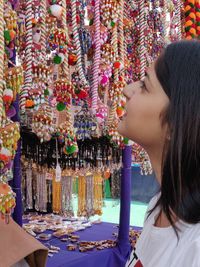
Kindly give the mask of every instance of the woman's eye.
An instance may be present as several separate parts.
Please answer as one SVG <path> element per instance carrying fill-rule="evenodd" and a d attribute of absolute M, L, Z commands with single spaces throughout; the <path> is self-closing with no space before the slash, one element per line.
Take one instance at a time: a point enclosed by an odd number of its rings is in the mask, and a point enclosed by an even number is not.
<path fill-rule="evenodd" d="M 140 86 L 142 90 L 148 91 L 145 84 L 144 80 L 141 80 L 140 82 L 141 86 Z"/>

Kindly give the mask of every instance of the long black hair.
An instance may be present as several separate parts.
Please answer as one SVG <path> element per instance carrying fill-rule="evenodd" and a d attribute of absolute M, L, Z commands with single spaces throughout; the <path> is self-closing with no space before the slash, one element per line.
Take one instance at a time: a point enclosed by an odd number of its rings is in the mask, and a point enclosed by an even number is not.
<path fill-rule="evenodd" d="M 168 45 L 156 62 L 155 67 L 156 74 L 158 79 L 170 101 L 164 116 L 163 120 L 169 124 L 169 130 L 170 140 L 167 141 L 163 154 L 161 192 L 160 198 L 157 203 L 156 207 L 159 205 L 174 228 L 176 229 L 173 220 L 173 214 L 186 223 L 194 224 L 200 222 L 200 41 L 180 41 Z"/>

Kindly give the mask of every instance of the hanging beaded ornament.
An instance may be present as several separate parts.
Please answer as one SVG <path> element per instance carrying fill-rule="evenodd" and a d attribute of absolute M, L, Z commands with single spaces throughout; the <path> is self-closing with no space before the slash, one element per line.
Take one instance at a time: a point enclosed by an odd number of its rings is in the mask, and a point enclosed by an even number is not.
<path fill-rule="evenodd" d="M 74 131 L 71 121 L 70 117 L 68 117 L 66 121 L 60 124 L 57 130 L 57 132 L 58 140 L 64 144 L 63 152 L 68 155 L 76 155 L 78 151 L 78 146 L 76 141 L 76 137 Z"/>
<path fill-rule="evenodd" d="M 59 79 L 61 80 L 57 80 L 54 84 L 54 96 L 56 97 L 56 101 L 58 102 L 57 106 L 57 110 L 59 111 L 63 111 L 66 107 L 66 106 L 70 104 L 71 102 L 72 97 L 74 97 L 74 93 L 73 84 L 68 82 L 68 81 L 64 79 Z"/>
<path fill-rule="evenodd" d="M 97 121 L 99 125 L 100 128 L 101 126 L 101 129 L 104 125 L 104 123 L 107 117 L 108 113 L 108 107 L 99 100 L 98 102 L 98 106 L 96 111 L 96 115 Z"/>
<path fill-rule="evenodd" d="M 88 110 L 86 106 L 81 108 L 83 109 L 82 110 L 74 116 L 74 126 L 78 141 L 79 140 L 83 140 L 94 137 L 98 137 L 99 135 L 98 130 L 98 126 L 97 121 L 95 115 L 92 115 L 90 111 Z"/>
<path fill-rule="evenodd" d="M 102 89 L 106 87 L 108 84 L 109 86 L 110 79 L 112 76 L 112 68 L 109 64 L 103 63 L 101 63 L 100 66 L 100 74 L 99 81 Z"/>
<path fill-rule="evenodd" d="M 103 186 L 103 179 L 101 173 L 102 172 L 95 172 L 93 175 L 94 192 L 94 202 L 93 204 L 94 214 L 101 216 L 102 214 L 103 198 L 103 194 L 102 190 Z"/>
<path fill-rule="evenodd" d="M 85 90 L 85 86 L 82 82 L 77 72 L 74 72 L 72 75 L 72 83 L 74 87 L 75 99 L 79 101 L 79 100 L 83 100 L 87 99 L 88 95 L 88 93 L 86 89 Z"/>
<path fill-rule="evenodd" d="M 9 218 L 15 206 L 15 194 L 12 190 L 10 186 L 6 183 L 2 182 L 0 182 L 0 213 L 3 218 L 5 218 L 6 223 L 9 223 Z"/>
<path fill-rule="evenodd" d="M 59 29 L 57 29 L 53 32 L 50 34 L 49 39 L 49 46 L 50 46 L 52 50 L 54 50 L 59 47 L 62 48 L 63 48 L 63 46 L 67 44 L 67 38 L 66 34 L 63 29 L 57 28 Z"/>
<path fill-rule="evenodd" d="M 102 2 L 101 9 L 102 22 L 106 27 L 110 28 L 114 26 L 117 20 L 118 14 L 118 10 L 119 6 L 118 1 L 112 0 L 105 0 Z"/>
<path fill-rule="evenodd" d="M 35 108 L 37 110 L 39 106 L 45 102 L 44 97 L 45 99 L 44 94 L 44 88 L 39 88 L 35 87 L 35 88 L 29 91 L 28 94 L 27 101 L 26 99 L 25 106 L 28 108 Z M 38 84 L 33 84 L 33 86 L 38 86 Z"/>
<path fill-rule="evenodd" d="M 119 134 L 117 130 L 118 124 L 119 122 L 117 118 L 114 118 L 109 124 L 107 128 L 106 129 L 106 136 L 107 134 L 113 144 L 117 146 L 122 147 L 124 146 L 123 139 L 124 138 L 120 135 Z"/>
<path fill-rule="evenodd" d="M 86 187 L 86 211 L 87 217 L 89 217 L 93 215 L 94 215 L 94 186 L 93 179 L 94 181 L 93 174 L 89 171 L 87 171 L 85 175 Z"/>
<path fill-rule="evenodd" d="M 20 93 L 20 90 L 22 85 L 24 81 L 23 76 L 23 68 L 20 66 L 14 66 L 16 67 L 11 67 L 7 69 L 5 73 L 5 77 L 7 88 L 11 88 L 13 91 L 13 100 L 15 101 L 17 93 Z"/>
<path fill-rule="evenodd" d="M 153 173 L 153 171 L 151 163 L 149 157 L 146 152 L 142 149 L 140 152 L 140 156 L 142 160 L 141 165 L 141 175 L 148 175 Z"/>
<path fill-rule="evenodd" d="M 34 65 L 32 66 L 33 78 L 34 79 L 37 81 L 42 81 L 44 82 L 48 80 L 51 73 L 50 74 L 50 70 L 49 67 L 43 64 L 37 64 L 39 65 Z"/>
<path fill-rule="evenodd" d="M 67 217 L 71 217 L 74 216 L 72 201 L 73 182 L 72 172 L 71 174 L 69 170 L 64 170 L 66 171 L 63 171 L 61 182 L 61 189 L 62 203 L 61 207 L 62 211 L 62 214 Z"/>
<path fill-rule="evenodd" d="M 48 105 L 44 104 L 42 105 L 41 105 L 38 111 L 33 114 L 32 123 L 32 131 L 37 135 L 41 142 L 45 141 L 49 141 L 51 138 L 51 137 L 55 130 L 53 126 L 53 116 L 52 111 Z"/>
<path fill-rule="evenodd" d="M 7 157 L 12 159 L 13 159 L 15 155 L 15 151 L 17 147 L 17 143 L 20 137 L 19 130 L 19 124 L 17 123 L 13 123 L 13 122 L 8 120 L 4 120 L 2 126 L 0 130 L 1 140 L 0 144 L 1 150 L 4 148 L 7 154 L 10 155 Z M 1 160 L 3 160 L 4 159 L 3 155 L 5 154 L 2 154 L 2 156 Z M 5 157 L 6 160 L 8 158 L 6 157 Z M 7 160 L 6 163 L 8 163 Z"/>
<path fill-rule="evenodd" d="M 47 34 L 51 35 L 50 34 L 51 32 L 55 32 L 57 25 L 57 19 L 55 17 L 47 16 L 46 18 L 46 22 L 45 26 L 46 24 L 46 28 Z"/>
<path fill-rule="evenodd" d="M 45 177 L 45 173 L 43 169 L 40 169 L 37 174 L 37 187 L 38 199 L 38 203 L 37 210 L 41 212 L 46 212 L 47 210 L 47 185 Z"/>

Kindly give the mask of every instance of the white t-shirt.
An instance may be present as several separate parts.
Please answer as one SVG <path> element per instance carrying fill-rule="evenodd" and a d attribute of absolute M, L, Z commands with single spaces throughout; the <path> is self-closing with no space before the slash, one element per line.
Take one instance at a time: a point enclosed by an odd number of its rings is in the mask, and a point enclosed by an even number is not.
<path fill-rule="evenodd" d="M 176 224 L 182 232 L 179 232 L 179 242 L 173 228 L 171 226 L 164 228 L 154 226 L 157 217 L 159 213 L 159 207 L 154 210 L 154 211 L 145 221 L 143 230 L 141 235 L 136 244 L 135 248 L 132 252 L 128 261 L 126 264 L 126 267 L 200 267 L 200 223 L 196 224 L 188 224 L 180 221 Z M 158 198 L 158 194 L 150 201 L 148 209 L 149 210 L 153 208 Z"/>

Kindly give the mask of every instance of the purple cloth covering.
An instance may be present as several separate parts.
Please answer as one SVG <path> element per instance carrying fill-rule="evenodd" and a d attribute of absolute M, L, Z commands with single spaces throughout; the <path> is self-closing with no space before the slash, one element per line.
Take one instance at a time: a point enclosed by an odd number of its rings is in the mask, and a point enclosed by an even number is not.
<path fill-rule="evenodd" d="M 120 208 L 120 220 L 119 224 L 120 226 L 119 230 L 118 247 L 121 254 L 125 259 L 127 259 L 129 255 L 131 250 L 130 246 L 129 237 L 130 214 L 131 189 L 131 171 L 132 151 L 132 146 L 126 146 L 123 150 L 122 158 L 123 166 L 122 170 L 121 187 Z"/>
<path fill-rule="evenodd" d="M 13 175 L 13 180 L 11 181 L 11 185 L 13 189 L 13 190 L 16 194 L 16 206 L 14 210 L 13 217 L 13 218 L 17 224 L 18 223 L 21 227 L 22 223 L 22 203 L 21 184 L 21 164 L 20 160 L 21 154 L 21 143 L 19 140 L 18 143 L 16 154 L 14 160 Z M 20 122 L 19 113 L 19 96 L 17 96 L 16 100 L 13 105 L 14 106 L 16 110 L 16 115 L 11 119 L 15 122 Z"/>
<path fill-rule="evenodd" d="M 44 245 L 47 243 L 61 248 L 60 252 L 56 254 L 52 257 L 48 257 L 47 263 L 47 267 L 124 267 L 127 259 L 123 257 L 118 248 L 107 249 L 100 251 L 95 250 L 90 252 L 82 253 L 77 250 L 75 251 L 67 251 L 66 246 L 68 243 L 60 241 L 58 238 L 53 237 L 52 239 L 43 243 Z M 100 223 L 102 224 L 92 226 L 91 228 L 87 228 L 86 230 L 75 233 L 80 236 L 81 241 L 87 240 L 88 241 L 96 241 L 108 239 L 114 239 L 112 233 L 119 231 L 115 224 L 107 223 Z M 50 233 L 50 231 L 47 232 Z"/>

